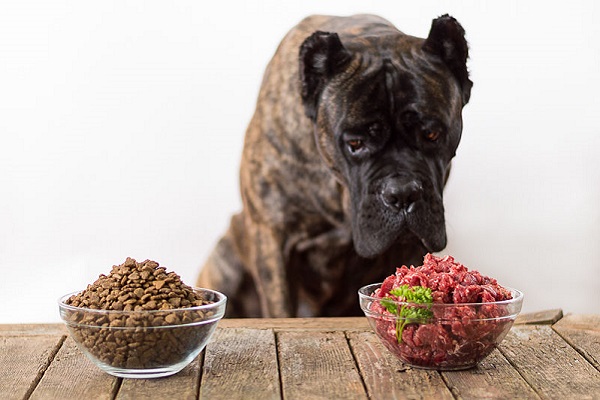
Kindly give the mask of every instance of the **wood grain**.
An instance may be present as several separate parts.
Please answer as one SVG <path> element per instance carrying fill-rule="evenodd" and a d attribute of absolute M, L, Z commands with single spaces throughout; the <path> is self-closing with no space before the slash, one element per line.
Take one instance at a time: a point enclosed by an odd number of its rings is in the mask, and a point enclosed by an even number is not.
<path fill-rule="evenodd" d="M 43 324 L 0 324 L 0 336 L 6 335 L 15 336 L 19 336 L 52 335 L 67 335 L 68 333 L 66 326 L 61 323 L 47 324 Z"/>
<path fill-rule="evenodd" d="M 233 328 L 217 328 L 213 337 L 206 350 L 200 390 L 200 399 L 231 399 L 233 393 L 244 394 L 244 399 L 280 399 L 280 392 L 275 337 L 273 331 L 261 329 Z"/>
<path fill-rule="evenodd" d="M 600 370 L 600 315 L 567 315 L 552 327 L 557 332 L 589 361 L 596 369 Z"/>
<path fill-rule="evenodd" d="M 347 336 L 366 386 L 368 394 L 371 399 L 453 399 L 452 393 L 448 389 L 440 375 L 437 371 L 415 369 L 405 365 L 383 346 L 375 334 L 368 332 L 349 332 Z"/>
<path fill-rule="evenodd" d="M 371 330 L 366 317 L 360 316 L 358 317 L 314 318 L 254 318 L 224 319 L 219 322 L 219 327 L 224 328 L 242 328 L 265 329 L 272 329 L 276 331 L 302 331 L 313 330 L 320 331 L 324 330 L 333 331 L 360 331 Z M 551 324 L 559 320 L 562 316 L 562 310 L 557 309 L 538 312 L 522 314 L 518 316 L 515 324 Z"/>
<path fill-rule="evenodd" d="M 366 399 L 367 395 L 346 338 L 343 332 L 312 332 L 308 334 L 301 332 L 279 332 L 277 336 L 282 387 L 283 395 L 286 400 L 301 399 Z"/>
<path fill-rule="evenodd" d="M 540 398 L 498 350 L 494 350 L 490 355 L 474 368 L 461 371 L 452 371 L 442 372 L 444 379 L 454 395 L 459 399 L 538 399 Z"/>
<path fill-rule="evenodd" d="M 224 328 L 242 328 L 265 329 L 271 329 L 277 331 L 304 331 L 311 330 L 320 331 L 324 330 L 331 331 L 358 331 L 371 329 L 365 317 L 336 317 L 334 318 L 267 318 L 263 319 L 257 318 L 235 319 L 224 319 L 219 322 L 219 327 Z"/>
<path fill-rule="evenodd" d="M 519 325 L 524 324 L 534 324 L 538 325 L 543 324 L 554 324 L 563 317 L 562 309 L 552 309 L 543 311 L 521 314 L 515 319 L 515 324 Z"/>
<path fill-rule="evenodd" d="M 142 379 L 123 379 L 116 397 L 117 400 L 132 400 L 139 399 L 150 400 L 154 399 L 159 400 L 167 399 L 188 400 L 193 400 L 197 398 L 202 356 L 202 354 L 177 374 L 162 378 Z"/>
<path fill-rule="evenodd" d="M 591 365 L 572 347 L 567 343 L 549 326 L 542 325 L 536 326 L 523 325 L 514 326 L 500 346 L 500 350 L 513 366 L 528 383 L 542 398 L 561 399 L 600 399 L 600 372 Z"/>
<path fill-rule="evenodd" d="M 0 380 L 0 392 L 3 400 L 20 399 L 27 398 L 37 385 L 64 341 L 65 336 L 46 335 L 24 336 L 8 336 L 0 335 L 0 370 L 3 376 Z"/>
<path fill-rule="evenodd" d="M 112 390 L 117 382 L 117 378 L 112 377 L 99 369 L 78 349 L 75 343 L 71 338 L 67 338 L 55 357 L 52 363 L 31 395 L 31 400 L 42 399 L 81 399 L 92 398 L 101 400 L 111 398 Z"/>
<path fill-rule="evenodd" d="M 231 319 L 225 318 L 219 322 L 219 326 L 225 328 L 251 328 L 256 329 L 293 330 L 322 330 L 323 328 L 334 331 L 341 330 L 368 330 L 369 326 L 365 317 L 361 316 L 357 317 L 315 318 L 247 318 Z M 0 335 L 7 334 L 29 335 L 50 334 L 67 334 L 66 327 L 61 323 L 53 324 L 0 324 Z M 553 323 L 559 320 L 562 316 L 562 309 L 554 309 L 537 312 L 522 314 L 518 316 L 515 324 L 534 324 Z"/>

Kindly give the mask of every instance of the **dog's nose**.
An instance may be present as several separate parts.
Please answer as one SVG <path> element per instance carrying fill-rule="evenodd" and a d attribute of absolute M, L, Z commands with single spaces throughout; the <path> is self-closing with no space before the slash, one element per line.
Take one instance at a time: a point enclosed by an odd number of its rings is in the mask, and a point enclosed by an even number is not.
<path fill-rule="evenodd" d="M 398 211 L 404 209 L 408 211 L 411 204 L 412 204 L 421 198 L 423 193 L 423 189 L 420 183 L 414 180 L 408 180 L 392 179 L 385 183 L 381 194 L 383 201 L 387 206 Z"/>

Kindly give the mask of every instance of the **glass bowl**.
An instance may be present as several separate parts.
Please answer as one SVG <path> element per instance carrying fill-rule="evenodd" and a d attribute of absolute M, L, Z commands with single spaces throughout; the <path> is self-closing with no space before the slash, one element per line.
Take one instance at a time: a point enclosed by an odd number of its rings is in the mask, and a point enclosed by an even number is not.
<path fill-rule="evenodd" d="M 210 304 L 186 308 L 166 310 L 126 311 L 103 310 L 77 307 L 66 304 L 67 299 L 80 292 L 68 294 L 59 298 L 59 307 L 60 315 L 77 345 L 89 359 L 100 368 L 111 375 L 128 378 L 149 378 L 169 376 L 178 372 L 194 360 L 206 345 L 225 311 L 227 298 L 224 294 L 209 289 L 193 288 L 194 292 Z"/>
<path fill-rule="evenodd" d="M 497 347 L 508 333 L 521 309 L 523 300 L 523 293 L 515 289 L 507 288 L 512 294 L 512 299 L 502 301 L 483 303 L 442 304 L 444 303 L 420 304 L 388 300 L 393 305 L 387 308 L 381 304 L 381 298 L 372 296 L 376 289 L 381 288 L 381 283 L 363 286 L 358 292 L 360 305 L 372 328 L 385 347 L 407 365 L 419 368 L 442 370 L 459 370 L 474 367 Z M 397 310 L 396 314 L 387 310 Z"/>

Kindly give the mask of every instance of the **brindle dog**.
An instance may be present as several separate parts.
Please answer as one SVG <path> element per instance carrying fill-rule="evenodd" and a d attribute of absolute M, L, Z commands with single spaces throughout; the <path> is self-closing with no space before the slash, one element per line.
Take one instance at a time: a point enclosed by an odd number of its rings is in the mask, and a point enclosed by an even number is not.
<path fill-rule="evenodd" d="M 231 224 L 202 269 L 197 285 L 221 291 L 229 297 L 227 316 L 246 317 L 341 316 L 360 314 L 357 291 L 362 285 L 381 281 L 401 265 L 419 265 L 425 253 L 443 250 L 447 242 L 442 194 L 462 132 L 462 109 L 469 99 L 472 85 L 467 70 L 468 49 L 462 26 L 449 15 L 434 19 L 427 39 L 405 35 L 384 19 L 369 14 L 347 17 L 313 16 L 306 18 L 286 35 L 266 69 L 255 112 L 246 133 L 240 171 L 243 210 L 232 217 Z"/>

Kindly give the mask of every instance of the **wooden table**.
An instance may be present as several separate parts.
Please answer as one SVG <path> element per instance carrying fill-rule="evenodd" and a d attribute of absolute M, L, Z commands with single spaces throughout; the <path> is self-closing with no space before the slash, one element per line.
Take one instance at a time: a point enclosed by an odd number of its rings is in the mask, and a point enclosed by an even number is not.
<path fill-rule="evenodd" d="M 77 348 L 62 325 L 0 325 L 0 398 L 5 399 L 240 399 L 394 399 L 454 399 L 476 399 L 487 398 L 510 399 L 600 399 L 600 315 L 563 315 L 559 309 L 540 313 L 522 315 L 500 347 L 476 368 L 464 371 L 448 372 L 429 371 L 406 367 L 385 350 L 371 331 L 365 318 L 223 320 L 205 351 L 193 363 L 177 374 L 166 378 L 144 380 L 115 378 L 97 369 Z"/>

